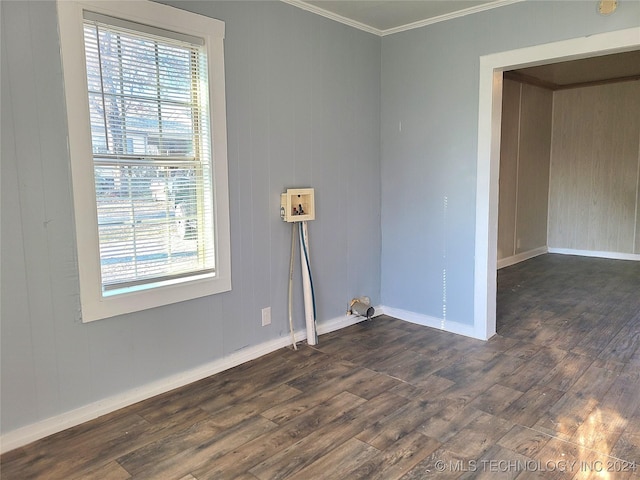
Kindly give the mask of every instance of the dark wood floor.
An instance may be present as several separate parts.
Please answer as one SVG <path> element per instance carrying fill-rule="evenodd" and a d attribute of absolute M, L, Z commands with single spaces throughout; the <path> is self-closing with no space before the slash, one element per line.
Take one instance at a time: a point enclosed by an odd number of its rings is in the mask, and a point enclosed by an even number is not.
<path fill-rule="evenodd" d="M 547 255 L 499 271 L 498 335 L 485 343 L 383 316 L 321 337 L 317 348 L 284 349 L 196 383 L 121 410 L 5 454 L 1 459 L 1 479 L 151 478 L 168 479 L 315 479 L 534 478 L 599 478 L 620 479 L 640 477 L 640 467 L 633 473 L 633 462 L 640 462 L 640 264 L 631 262 Z"/>

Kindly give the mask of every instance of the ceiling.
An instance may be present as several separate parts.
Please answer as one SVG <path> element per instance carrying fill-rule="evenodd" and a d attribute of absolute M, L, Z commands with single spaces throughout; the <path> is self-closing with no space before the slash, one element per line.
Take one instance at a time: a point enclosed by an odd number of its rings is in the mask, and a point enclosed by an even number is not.
<path fill-rule="evenodd" d="M 614 81 L 633 80 L 640 80 L 640 50 L 587 58 L 513 70 L 505 74 L 505 76 L 535 84 L 554 90 L 590 84 Z"/>
<path fill-rule="evenodd" d="M 382 36 L 481 11 L 518 2 L 523 0 L 282 0 L 288 3 L 363 30 Z"/>

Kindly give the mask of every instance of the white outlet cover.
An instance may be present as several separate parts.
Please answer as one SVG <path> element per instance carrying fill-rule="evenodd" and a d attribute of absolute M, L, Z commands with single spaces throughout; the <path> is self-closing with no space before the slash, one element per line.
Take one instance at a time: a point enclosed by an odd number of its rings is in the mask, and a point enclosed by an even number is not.
<path fill-rule="evenodd" d="M 262 309 L 262 326 L 266 326 L 271 324 L 271 307 L 266 307 Z"/>

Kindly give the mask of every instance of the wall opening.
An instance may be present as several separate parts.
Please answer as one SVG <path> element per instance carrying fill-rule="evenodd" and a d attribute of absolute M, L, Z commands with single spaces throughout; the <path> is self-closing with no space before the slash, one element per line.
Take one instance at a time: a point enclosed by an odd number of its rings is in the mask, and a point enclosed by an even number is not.
<path fill-rule="evenodd" d="M 640 28 L 627 29 L 503 52 L 480 57 L 477 176 L 475 260 L 474 285 L 474 328 L 477 338 L 488 339 L 496 333 L 497 252 L 498 194 L 498 174 L 500 166 L 500 141 L 502 106 L 503 72 L 507 70 L 634 50 L 640 49 Z"/>

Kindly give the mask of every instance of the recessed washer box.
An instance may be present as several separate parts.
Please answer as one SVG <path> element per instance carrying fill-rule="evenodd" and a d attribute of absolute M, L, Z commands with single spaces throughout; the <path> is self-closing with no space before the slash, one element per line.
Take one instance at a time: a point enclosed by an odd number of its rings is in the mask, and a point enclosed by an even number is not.
<path fill-rule="evenodd" d="M 315 220 L 315 213 L 314 188 L 297 188 L 295 189 L 287 189 L 286 192 L 281 194 L 281 216 L 284 221 L 289 222 L 298 222 Z"/>

